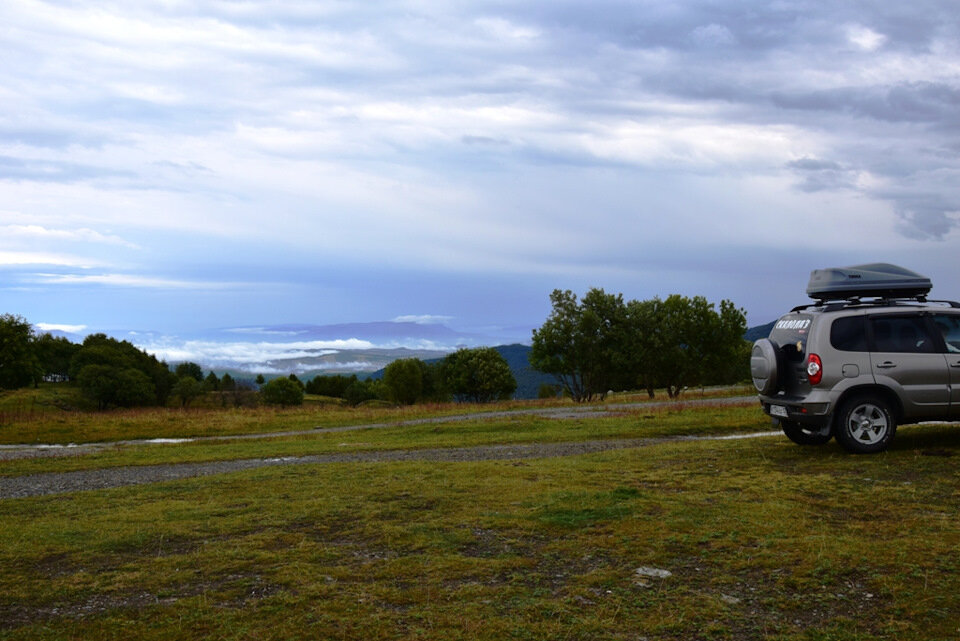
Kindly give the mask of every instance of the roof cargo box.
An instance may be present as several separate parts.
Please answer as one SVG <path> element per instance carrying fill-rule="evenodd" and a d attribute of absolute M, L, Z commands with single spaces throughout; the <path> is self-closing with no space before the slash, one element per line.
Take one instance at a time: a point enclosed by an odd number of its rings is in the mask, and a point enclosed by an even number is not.
<path fill-rule="evenodd" d="M 898 298 L 915 298 L 925 296 L 933 286 L 930 279 L 914 272 L 895 265 L 883 263 L 876 263 L 840 268 L 832 268 L 812 271 L 806 292 L 812 298 L 819 301 L 840 300 L 863 297 Z"/>

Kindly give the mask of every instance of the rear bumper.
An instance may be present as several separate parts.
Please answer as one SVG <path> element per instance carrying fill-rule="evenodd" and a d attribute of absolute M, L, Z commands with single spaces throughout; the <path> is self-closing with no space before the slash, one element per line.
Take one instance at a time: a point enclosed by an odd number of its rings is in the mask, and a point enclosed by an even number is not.
<path fill-rule="evenodd" d="M 828 401 L 820 401 L 812 402 L 808 400 L 799 400 L 787 398 L 761 396 L 760 401 L 763 411 L 773 418 L 791 421 L 805 426 L 822 427 L 830 423 L 832 415 L 832 404 Z"/>

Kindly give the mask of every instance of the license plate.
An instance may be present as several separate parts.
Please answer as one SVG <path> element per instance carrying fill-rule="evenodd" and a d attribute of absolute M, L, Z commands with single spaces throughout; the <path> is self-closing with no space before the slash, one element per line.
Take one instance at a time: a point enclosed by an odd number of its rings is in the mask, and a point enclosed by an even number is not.
<path fill-rule="evenodd" d="M 778 405 L 770 405 L 770 415 L 786 418 L 788 417 L 788 413 L 786 407 Z"/>

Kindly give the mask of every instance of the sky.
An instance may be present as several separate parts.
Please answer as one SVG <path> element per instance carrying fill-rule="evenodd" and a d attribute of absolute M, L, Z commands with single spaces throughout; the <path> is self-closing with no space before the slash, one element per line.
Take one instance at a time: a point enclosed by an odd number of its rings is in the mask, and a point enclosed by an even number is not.
<path fill-rule="evenodd" d="M 915 0 L 909 3 L 772 0 L 527 2 L 161 0 L 154 2 L 3 0 L 0 13 L 0 313 L 20 314 L 36 326 L 81 332 L 121 330 L 185 336 L 213 328 L 406 320 L 441 322 L 460 331 L 525 336 L 547 318 L 553 288 L 583 293 L 594 286 L 638 300 L 674 294 L 733 300 L 757 326 L 808 300 L 803 292 L 812 269 L 876 262 L 896 263 L 931 277 L 937 297 L 960 299 L 960 15 L 954 0 Z"/>

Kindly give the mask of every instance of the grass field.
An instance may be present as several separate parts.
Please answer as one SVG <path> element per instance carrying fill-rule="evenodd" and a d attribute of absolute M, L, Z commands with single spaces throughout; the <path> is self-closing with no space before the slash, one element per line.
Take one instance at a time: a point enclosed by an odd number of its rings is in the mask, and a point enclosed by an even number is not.
<path fill-rule="evenodd" d="M 278 467 L 135 487 L 0 501 L 0 639 L 632 639 L 960 639 L 960 478 L 960 424 L 903 427 L 889 453 L 868 457 L 848 456 L 834 444 L 803 449 L 778 436 L 726 441 L 681 441 L 591 455 L 518 461 L 362 463 Z M 770 430 L 768 419 L 752 406 L 628 412 L 595 419 L 504 418 L 213 444 L 119 447 L 90 456 L 0 463 L 4 474 L 176 461 L 302 454 L 356 448 L 367 450 Z M 299 411 L 276 416 L 277 429 L 313 422 Z"/>

